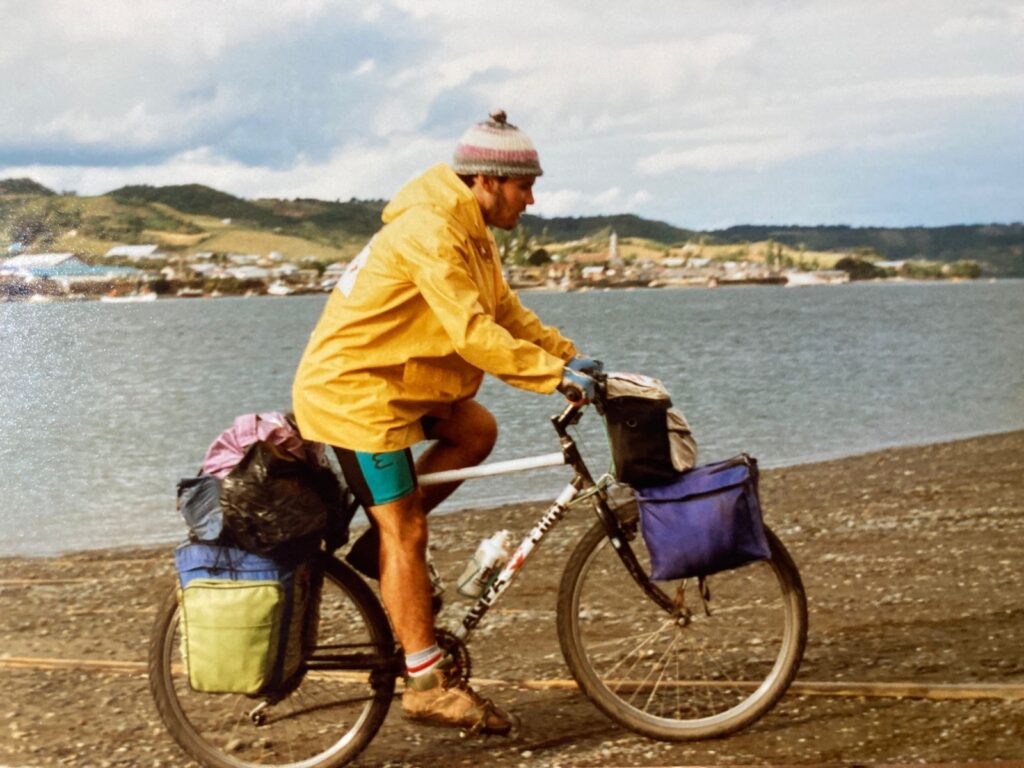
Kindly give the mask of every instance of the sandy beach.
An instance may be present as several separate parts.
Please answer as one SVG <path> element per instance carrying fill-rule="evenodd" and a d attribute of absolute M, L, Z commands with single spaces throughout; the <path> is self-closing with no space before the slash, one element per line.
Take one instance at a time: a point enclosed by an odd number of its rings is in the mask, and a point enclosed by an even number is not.
<path fill-rule="evenodd" d="M 892 449 L 850 458 L 763 472 L 762 491 L 767 523 L 780 535 L 801 569 L 810 607 L 810 634 L 805 659 L 794 687 L 777 708 L 748 730 L 724 740 L 671 745 L 644 739 L 612 724 L 575 690 L 534 687 L 529 680 L 568 676 L 554 631 L 555 595 L 564 560 L 592 518 L 571 516 L 546 541 L 473 639 L 474 674 L 489 681 L 484 692 L 517 713 L 523 726 L 513 738 L 460 739 L 457 733 L 406 724 L 397 707 L 356 766 L 625 766 L 815 764 L 886 764 L 1024 761 L 1024 445 L 1023 431 L 917 447 Z M 157 604 L 174 579 L 169 547 L 80 552 L 51 558 L 0 558 L 0 766 L 190 766 L 160 723 L 149 696 L 145 668 L 148 635 Z M 442 572 L 452 580 L 481 537 L 505 527 L 522 536 L 538 515 L 537 504 L 447 515 L 432 521 L 432 541 Z M 452 620 L 460 606 L 441 613 Z"/>

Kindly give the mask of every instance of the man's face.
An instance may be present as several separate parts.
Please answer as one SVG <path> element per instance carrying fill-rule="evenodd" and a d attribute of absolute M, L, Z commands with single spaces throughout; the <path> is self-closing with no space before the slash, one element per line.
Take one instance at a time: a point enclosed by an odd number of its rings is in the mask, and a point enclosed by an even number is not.
<path fill-rule="evenodd" d="M 477 195 L 486 224 L 507 230 L 513 229 L 518 222 L 520 216 L 528 206 L 534 203 L 532 192 L 535 176 L 509 177 L 502 181 L 494 177 L 480 177 L 483 195 Z"/>

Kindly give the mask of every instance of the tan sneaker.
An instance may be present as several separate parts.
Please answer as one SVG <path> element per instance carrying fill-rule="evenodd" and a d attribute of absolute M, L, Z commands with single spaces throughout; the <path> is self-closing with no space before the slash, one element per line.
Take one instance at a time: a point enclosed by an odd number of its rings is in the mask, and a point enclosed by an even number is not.
<path fill-rule="evenodd" d="M 514 722 L 512 716 L 504 712 L 488 699 L 482 697 L 466 684 L 450 673 L 450 667 L 446 658 L 432 673 L 415 678 L 407 678 L 402 700 L 403 713 L 407 719 L 437 725 L 467 728 L 471 733 L 508 734 Z"/>

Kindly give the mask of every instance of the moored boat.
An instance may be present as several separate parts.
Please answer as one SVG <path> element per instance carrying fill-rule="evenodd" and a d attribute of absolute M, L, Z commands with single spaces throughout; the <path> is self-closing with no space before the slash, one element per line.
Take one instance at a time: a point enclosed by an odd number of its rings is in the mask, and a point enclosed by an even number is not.
<path fill-rule="evenodd" d="M 106 303 L 134 303 L 155 301 L 157 298 L 157 294 L 152 292 L 137 293 L 121 295 L 104 295 L 100 297 L 100 301 Z"/>

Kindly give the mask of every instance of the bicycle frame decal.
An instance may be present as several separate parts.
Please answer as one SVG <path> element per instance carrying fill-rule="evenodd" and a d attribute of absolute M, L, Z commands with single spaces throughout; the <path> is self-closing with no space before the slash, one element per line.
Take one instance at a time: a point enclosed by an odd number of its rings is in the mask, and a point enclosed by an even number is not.
<path fill-rule="evenodd" d="M 464 641 L 469 634 L 479 623 L 489 608 L 507 588 L 530 554 L 551 529 L 563 518 L 570 504 L 579 491 L 577 486 L 579 479 L 575 478 L 565 488 L 540 520 L 519 545 L 503 569 L 492 582 L 464 618 L 461 625 L 454 634 Z"/>

